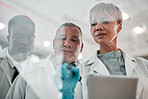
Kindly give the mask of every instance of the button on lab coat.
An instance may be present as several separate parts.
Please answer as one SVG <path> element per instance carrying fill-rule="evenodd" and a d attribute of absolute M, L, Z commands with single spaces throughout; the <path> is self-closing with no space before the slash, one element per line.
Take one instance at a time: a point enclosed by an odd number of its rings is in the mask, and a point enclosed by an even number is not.
<path fill-rule="evenodd" d="M 125 62 L 125 67 L 127 76 L 132 77 L 137 77 L 139 79 L 138 82 L 136 98 L 139 99 L 148 99 L 148 61 L 142 58 L 134 58 L 128 55 L 122 51 Z M 96 54 L 92 57 L 85 63 L 81 65 L 82 84 L 83 96 L 84 99 L 88 99 L 87 86 L 87 77 L 86 79 L 87 75 L 91 75 L 89 74 L 95 75 L 110 75 L 110 74 L 106 67 L 102 62 L 97 56 L 97 53 L 94 53 Z"/>

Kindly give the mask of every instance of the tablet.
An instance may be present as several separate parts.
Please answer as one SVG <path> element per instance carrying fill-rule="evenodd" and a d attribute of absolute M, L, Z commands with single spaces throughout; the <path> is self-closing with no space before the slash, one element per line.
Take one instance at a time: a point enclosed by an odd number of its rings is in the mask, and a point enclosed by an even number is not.
<path fill-rule="evenodd" d="M 136 99 L 136 93 L 138 78 L 134 78 L 125 76 L 96 76 L 92 75 L 94 76 L 88 76 L 88 99 Z"/>

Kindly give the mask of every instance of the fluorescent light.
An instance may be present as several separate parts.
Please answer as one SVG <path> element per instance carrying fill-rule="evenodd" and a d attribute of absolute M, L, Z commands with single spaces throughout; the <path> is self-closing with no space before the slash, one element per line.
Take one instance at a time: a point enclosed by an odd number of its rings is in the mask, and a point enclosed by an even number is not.
<path fill-rule="evenodd" d="M 44 41 L 43 44 L 44 47 L 49 47 L 51 45 L 50 41 Z"/>
<path fill-rule="evenodd" d="M 78 59 L 82 59 L 82 53 L 80 53 L 78 57 Z"/>
<path fill-rule="evenodd" d="M 0 30 L 4 29 L 5 27 L 6 26 L 2 23 L 0 23 Z"/>
<path fill-rule="evenodd" d="M 135 33 L 140 34 L 144 32 L 144 29 L 141 27 L 135 27 L 133 30 Z"/>
<path fill-rule="evenodd" d="M 129 15 L 124 12 L 122 12 L 123 21 L 124 20 L 125 20 L 129 19 Z"/>

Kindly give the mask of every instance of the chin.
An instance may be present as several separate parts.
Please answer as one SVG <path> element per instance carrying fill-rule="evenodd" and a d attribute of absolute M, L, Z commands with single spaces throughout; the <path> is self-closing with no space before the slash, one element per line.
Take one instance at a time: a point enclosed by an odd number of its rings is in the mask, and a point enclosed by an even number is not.
<path fill-rule="evenodd" d="M 109 43 L 103 40 L 99 40 L 97 41 L 96 42 L 96 43 L 101 44 L 105 44 Z"/>
<path fill-rule="evenodd" d="M 68 64 L 72 62 L 72 60 L 68 57 L 64 57 L 63 62 L 69 63 Z"/>
<path fill-rule="evenodd" d="M 68 57 L 64 56 L 63 59 L 65 61 L 70 61 L 70 57 Z"/>

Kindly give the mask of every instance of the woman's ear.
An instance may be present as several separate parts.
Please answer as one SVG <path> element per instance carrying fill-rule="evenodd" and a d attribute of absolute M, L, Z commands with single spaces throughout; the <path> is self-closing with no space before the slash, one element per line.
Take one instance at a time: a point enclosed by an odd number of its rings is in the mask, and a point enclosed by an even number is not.
<path fill-rule="evenodd" d="M 122 27 L 122 23 L 120 23 L 118 24 L 117 33 L 119 33 L 121 31 Z"/>

